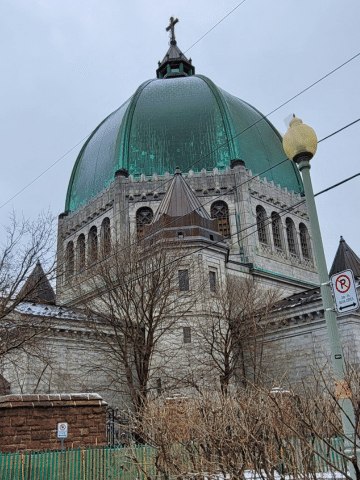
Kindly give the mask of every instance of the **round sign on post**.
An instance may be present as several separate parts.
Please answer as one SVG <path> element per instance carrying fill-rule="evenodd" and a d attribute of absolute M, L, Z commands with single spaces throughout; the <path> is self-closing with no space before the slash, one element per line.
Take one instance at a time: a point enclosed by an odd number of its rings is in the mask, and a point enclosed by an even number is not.
<path fill-rule="evenodd" d="M 68 425 L 66 422 L 62 422 L 57 424 L 57 436 L 60 440 L 61 439 L 67 438 L 68 434 Z"/>
<path fill-rule="evenodd" d="M 66 439 L 68 435 L 68 423 L 66 422 L 62 422 L 57 424 L 57 438 L 60 439 L 61 443 L 61 450 L 63 450 L 64 446 L 64 439 Z"/>
<path fill-rule="evenodd" d="M 351 286 L 351 281 L 349 277 L 350 276 L 344 275 L 346 274 L 342 274 L 336 278 L 335 286 L 336 290 L 340 293 L 344 293 L 348 292 Z"/>
<path fill-rule="evenodd" d="M 336 309 L 339 313 L 346 313 L 355 310 L 359 309 L 359 303 L 355 286 L 355 281 L 354 276 L 352 270 L 346 270 L 336 274 L 332 276 L 330 280 L 334 296 L 335 303 Z"/>

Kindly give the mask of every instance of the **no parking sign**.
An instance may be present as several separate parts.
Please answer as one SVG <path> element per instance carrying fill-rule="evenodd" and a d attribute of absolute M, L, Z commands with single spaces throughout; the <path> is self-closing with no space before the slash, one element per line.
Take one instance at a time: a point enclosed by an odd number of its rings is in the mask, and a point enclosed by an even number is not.
<path fill-rule="evenodd" d="M 336 309 L 339 313 L 343 313 L 359 309 L 359 303 L 355 286 L 355 281 L 354 276 L 352 270 L 346 270 L 336 274 L 331 277 L 331 283 L 335 301 Z"/>

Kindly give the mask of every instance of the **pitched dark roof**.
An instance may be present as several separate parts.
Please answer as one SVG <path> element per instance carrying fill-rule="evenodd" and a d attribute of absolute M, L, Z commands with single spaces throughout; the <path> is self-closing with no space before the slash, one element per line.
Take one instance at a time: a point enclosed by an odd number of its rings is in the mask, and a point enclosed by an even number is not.
<path fill-rule="evenodd" d="M 180 217 L 195 212 L 202 217 L 208 220 L 212 220 L 209 215 L 201 204 L 196 196 L 186 182 L 178 168 L 177 168 L 174 176 L 164 197 L 161 202 L 157 211 L 153 219 L 153 223 L 157 222 L 163 214 L 173 217 Z"/>
<path fill-rule="evenodd" d="M 176 44 L 171 44 L 161 63 L 162 66 L 165 63 L 170 60 L 181 59 L 186 61 L 189 62 L 189 61 L 186 56 L 182 53 L 178 46 Z"/>
<path fill-rule="evenodd" d="M 329 274 L 330 276 L 340 272 L 344 270 L 351 269 L 353 272 L 355 277 L 360 277 L 360 259 L 355 253 L 348 245 L 341 235 L 340 239 L 340 243 L 337 251 L 331 268 Z"/>
<path fill-rule="evenodd" d="M 310 289 L 297 293 L 293 294 L 278 301 L 275 306 L 275 309 L 282 309 L 290 307 L 294 307 L 300 305 L 308 304 L 321 298 L 319 286 L 314 288 Z"/>
<path fill-rule="evenodd" d="M 55 304 L 55 300 L 56 300 L 54 291 L 50 283 L 45 274 L 40 262 L 38 261 L 34 269 L 27 279 L 20 292 L 19 297 L 24 300 L 31 302 L 40 303 Z"/>
<path fill-rule="evenodd" d="M 177 45 L 173 28 L 171 29 L 170 24 L 169 27 L 165 30 L 169 31 L 170 28 L 172 32 L 170 46 L 162 62 L 158 61 L 157 78 L 164 78 L 176 76 L 187 76 L 195 74 L 195 69 L 192 63 L 191 59 L 187 58 Z M 177 18 L 174 23 L 173 22 L 173 16 L 170 20 L 174 26 L 178 22 Z"/>

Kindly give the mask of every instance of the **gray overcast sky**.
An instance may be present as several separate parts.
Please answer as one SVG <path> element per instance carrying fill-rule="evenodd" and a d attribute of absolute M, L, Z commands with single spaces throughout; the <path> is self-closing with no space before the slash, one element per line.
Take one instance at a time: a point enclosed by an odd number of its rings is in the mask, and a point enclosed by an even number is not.
<path fill-rule="evenodd" d="M 164 31 L 171 15 L 178 16 L 180 21 L 176 28 L 178 46 L 184 52 L 205 33 L 238 4 L 241 0 L 160 0 L 127 2 L 123 0 L 11 0 L 2 3 L 0 26 L 1 64 L 1 152 L 0 201 L 2 205 L 94 129 L 105 117 L 129 98 L 143 81 L 154 77 L 158 59 L 162 59 L 168 48 L 168 34 Z M 248 102 L 266 114 L 360 51 L 360 8 L 358 0 L 247 0 L 186 54 L 193 59 L 197 72 L 210 77 L 218 86 Z M 360 56 L 347 65 L 272 115 L 268 118 L 282 134 L 286 129 L 283 119 L 293 112 L 314 128 L 320 139 L 360 117 Z M 353 250 L 360 255 L 359 189 L 360 177 L 331 192 L 318 197 L 317 202 L 329 268 L 342 234 Z M 0 209 L 0 225 L 4 225 L 12 208 L 28 217 L 35 217 L 43 209 L 51 209 L 56 215 L 63 211 L 68 182 L 80 145 L 12 201 Z M 360 122 L 321 144 L 311 165 L 314 190 L 318 191 L 360 171 L 359 151 Z M 0 239 L 5 237 L 1 228 Z"/>

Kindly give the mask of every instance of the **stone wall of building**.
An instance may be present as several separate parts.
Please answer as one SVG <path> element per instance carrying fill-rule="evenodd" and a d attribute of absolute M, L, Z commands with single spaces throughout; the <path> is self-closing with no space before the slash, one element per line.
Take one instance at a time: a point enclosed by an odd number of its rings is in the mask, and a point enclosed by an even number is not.
<path fill-rule="evenodd" d="M 270 324 L 266 327 L 264 363 L 267 367 L 267 374 L 269 378 L 274 379 L 284 386 L 306 384 L 312 381 L 321 374 L 332 375 L 332 367 L 329 337 L 324 316 L 324 311 L 320 294 L 318 288 L 303 294 L 297 294 L 284 300 L 288 305 L 283 305 L 271 320 Z M 359 370 L 360 362 L 360 311 L 356 311 L 337 315 L 337 321 L 345 360 L 356 370 Z M 358 295 L 360 295 L 360 289 L 358 285 Z"/>
<path fill-rule="evenodd" d="M 36 450 L 54 450 L 60 448 L 60 441 L 57 437 L 57 425 L 61 422 L 68 422 L 68 437 L 64 441 L 64 448 L 73 448 L 106 445 L 106 409 L 107 403 L 96 393 L 81 394 L 25 395 L 9 395 L 0 397 L 0 451 L 5 452 Z"/>

